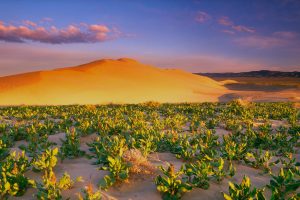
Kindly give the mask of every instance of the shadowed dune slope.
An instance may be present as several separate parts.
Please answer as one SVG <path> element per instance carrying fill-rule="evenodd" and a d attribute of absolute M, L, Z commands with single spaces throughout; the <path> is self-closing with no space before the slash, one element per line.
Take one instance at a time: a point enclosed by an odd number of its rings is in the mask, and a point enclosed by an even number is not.
<path fill-rule="evenodd" d="M 47 71 L 41 71 L 15 75 L 12 76 L 0 77 L 0 105 L 39 104 L 92 104 L 115 103 L 138 103 L 148 101 L 168 102 L 172 103 L 177 102 L 194 102 L 215 101 L 227 91 L 221 84 L 207 77 L 196 75 L 179 70 L 160 69 L 152 66 L 142 64 L 134 60 L 126 58 L 115 60 L 105 59 L 74 67 L 63 68 Z"/>

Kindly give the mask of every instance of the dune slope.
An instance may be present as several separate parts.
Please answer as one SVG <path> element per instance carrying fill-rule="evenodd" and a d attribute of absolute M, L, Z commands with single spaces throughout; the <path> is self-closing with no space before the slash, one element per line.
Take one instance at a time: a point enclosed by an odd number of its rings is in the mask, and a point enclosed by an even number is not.
<path fill-rule="evenodd" d="M 101 60 L 86 64 L 74 67 L 63 68 L 47 71 L 41 71 L 15 75 L 12 76 L 0 77 L 0 105 L 39 104 L 91 104 L 114 103 L 138 103 L 147 101 L 170 102 L 193 102 L 218 101 L 218 97 L 224 94 L 227 90 L 219 83 L 207 77 L 196 75 L 179 70 L 171 70 L 161 69 L 147 65 L 142 64 L 134 60 L 126 58 L 115 60 Z"/>

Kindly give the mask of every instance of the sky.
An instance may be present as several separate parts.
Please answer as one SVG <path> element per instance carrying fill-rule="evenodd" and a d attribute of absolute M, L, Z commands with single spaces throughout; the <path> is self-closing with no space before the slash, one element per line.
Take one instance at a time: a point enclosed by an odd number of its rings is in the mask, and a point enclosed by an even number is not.
<path fill-rule="evenodd" d="M 115 59 L 125 57 L 133 58 L 141 62 L 163 68 L 178 68 L 192 72 L 236 72 L 266 69 L 271 70 L 291 71 L 300 70 L 300 0 L 157 0 L 42 0 L 0 0 L 0 76 L 39 70 L 44 70 L 77 65 L 105 58 Z"/>

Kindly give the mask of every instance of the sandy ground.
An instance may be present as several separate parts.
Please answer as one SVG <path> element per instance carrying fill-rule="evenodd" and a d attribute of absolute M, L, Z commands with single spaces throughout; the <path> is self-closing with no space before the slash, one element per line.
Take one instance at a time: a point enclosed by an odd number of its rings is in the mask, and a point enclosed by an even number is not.
<path fill-rule="evenodd" d="M 204 199 L 210 200 L 211 199 L 223 199 L 222 192 L 228 192 L 228 181 L 237 182 L 241 182 L 244 175 L 249 176 L 253 186 L 262 187 L 269 183 L 270 175 L 266 174 L 262 174 L 261 170 L 252 168 L 243 164 L 235 162 L 236 174 L 233 178 L 226 178 L 220 184 L 214 181 L 210 181 L 210 187 L 208 190 L 200 189 L 194 189 L 183 196 L 183 199 L 189 200 Z M 72 199 L 77 199 L 77 193 L 86 185 L 91 182 L 96 190 L 99 180 L 103 178 L 107 173 L 106 171 L 98 170 L 97 166 L 92 164 L 93 160 L 90 160 L 84 157 L 80 158 L 72 159 L 65 159 L 62 164 L 60 160 L 55 168 L 56 177 L 61 177 L 64 172 L 68 172 L 74 179 L 79 176 L 83 177 L 84 182 L 76 183 L 72 189 L 63 192 L 63 197 L 65 198 L 69 197 Z M 154 178 L 157 174 L 152 175 L 145 175 L 132 178 L 127 182 L 111 188 L 107 191 L 102 191 L 103 199 L 116 199 L 125 200 L 129 199 L 142 200 L 157 200 L 161 199 L 161 195 L 156 189 L 154 182 Z M 179 170 L 184 161 L 176 158 L 174 154 L 168 153 L 154 153 L 149 156 L 149 160 L 154 166 L 158 166 L 162 165 L 165 166 L 169 163 L 174 164 L 175 169 Z M 81 149 L 88 153 L 88 146 L 85 144 L 92 141 L 96 137 L 96 133 L 81 139 Z M 59 141 L 65 137 L 65 133 L 60 133 L 58 134 L 49 136 L 49 140 L 58 144 L 58 146 L 62 143 Z M 28 200 L 33 199 L 33 195 L 36 191 L 31 188 L 26 192 L 24 196 L 11 198 L 12 199 L 21 199 Z M 26 174 L 28 177 L 39 181 L 42 174 L 29 171 Z M 229 133 L 228 131 L 218 127 L 216 130 L 216 134 L 220 137 Z M 286 124 L 286 122 L 271 120 L 272 126 L 274 128 Z M 12 150 L 18 150 L 18 145 L 27 143 L 23 141 L 19 141 Z M 276 174 L 279 169 L 278 165 L 272 168 Z M 270 191 L 266 188 L 266 196 L 270 197 Z M 296 154 L 297 161 L 300 161 L 300 154 Z M 257 126 L 261 123 L 257 122 L 254 126 Z"/>
<path fill-rule="evenodd" d="M 41 71 L 4 77 L 0 77 L 0 105 L 17 105 L 24 104 L 43 105 L 48 104 L 52 105 L 73 104 L 133 103 L 139 103 L 149 101 L 166 102 L 170 103 L 175 102 L 195 102 L 218 101 L 218 97 L 227 92 L 227 90 L 222 84 L 207 77 L 195 75 L 190 73 L 179 70 L 162 69 L 140 63 L 132 59 L 125 58 L 116 60 L 102 60 L 75 67 L 64 68 L 47 71 Z"/>
<path fill-rule="evenodd" d="M 196 75 L 176 69 L 162 69 L 140 63 L 134 60 L 126 58 L 115 60 L 105 59 L 74 67 L 69 67 L 46 71 L 40 71 L 3 77 L 0 77 L 0 105 L 18 105 L 22 104 L 31 105 L 51 105 L 74 104 L 96 104 L 119 103 L 140 103 L 148 101 L 166 102 L 170 103 L 187 102 L 214 102 L 219 101 L 224 102 L 239 98 L 251 101 L 300 101 L 300 78 L 270 78 L 244 77 L 232 79 L 228 78 L 219 78 L 214 80 L 204 76 Z"/>
<path fill-rule="evenodd" d="M 286 102 L 284 101 L 300 102 L 300 78 L 291 78 L 285 77 L 287 78 L 273 77 L 266 78 L 250 77 L 218 77 L 213 79 L 223 84 L 229 91 L 225 94 L 219 97 L 219 101 L 225 102 L 233 99 L 240 98 L 248 101 L 263 102 Z"/>

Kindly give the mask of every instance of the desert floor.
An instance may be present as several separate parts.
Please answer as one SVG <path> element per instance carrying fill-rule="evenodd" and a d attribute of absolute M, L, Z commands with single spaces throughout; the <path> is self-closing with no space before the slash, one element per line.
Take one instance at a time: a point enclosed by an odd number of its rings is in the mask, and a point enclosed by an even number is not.
<path fill-rule="evenodd" d="M 252 185 L 259 188 L 269 184 L 271 176 L 268 174 L 263 174 L 262 170 L 253 168 L 241 163 L 235 162 L 236 172 L 235 176 L 231 178 L 226 178 L 220 183 L 210 181 L 210 186 L 208 190 L 200 189 L 195 188 L 190 192 L 184 194 L 182 199 L 191 200 L 202 199 L 206 200 L 215 199 L 223 199 L 222 191 L 228 193 L 228 181 L 236 182 L 240 183 L 244 175 L 246 175 L 251 179 Z M 65 159 L 62 164 L 60 161 L 55 168 L 56 177 L 61 177 L 64 172 L 68 172 L 72 178 L 82 176 L 85 182 L 75 183 L 74 188 L 63 192 L 63 197 L 66 198 L 77 199 L 77 195 L 84 186 L 91 182 L 96 190 L 98 183 L 108 172 L 99 170 L 97 165 L 92 165 L 93 160 L 82 157 L 81 158 L 71 159 Z M 139 175 L 131 177 L 127 182 L 113 187 L 106 191 L 102 191 L 102 195 L 103 199 L 123 199 L 148 200 L 161 199 L 161 195 L 156 189 L 154 182 L 154 177 L 159 174 L 158 170 L 152 175 Z M 181 160 L 176 158 L 174 154 L 170 153 L 152 153 L 148 159 L 153 166 L 167 166 L 168 162 L 174 164 L 177 170 L 185 163 Z M 94 134 L 81 138 L 81 149 L 88 153 L 89 151 L 86 143 L 91 142 L 98 135 Z M 59 147 L 62 141 L 60 140 L 65 138 L 65 133 L 54 134 L 49 136 L 49 141 L 56 142 Z M 26 200 L 33 199 L 32 195 L 37 192 L 32 188 L 26 192 L 24 196 L 11 198 L 12 199 L 22 199 Z M 273 129 L 275 129 L 281 125 L 287 125 L 287 121 L 270 120 Z M 229 132 L 222 127 L 217 127 L 215 130 L 220 139 Z M 26 175 L 31 178 L 39 181 L 42 174 L 33 172 L 30 170 Z M 26 141 L 18 141 L 15 146 L 11 151 L 21 151 L 18 147 L 21 144 L 26 144 Z M 277 165 L 272 168 L 273 173 L 275 174 L 279 171 L 280 165 Z M 266 198 L 270 197 L 271 192 L 266 188 Z M 298 153 L 294 155 L 299 163 L 300 160 L 300 154 Z M 261 124 L 261 121 L 254 124 L 257 125 Z M 189 130 L 186 126 L 186 132 Z"/>
<path fill-rule="evenodd" d="M 231 91 L 219 97 L 219 101 L 223 102 L 229 101 L 233 99 L 239 98 L 250 101 L 261 102 L 271 102 L 276 101 L 280 102 L 287 101 L 300 102 L 300 78 L 278 77 L 218 77 L 214 78 L 211 78 L 222 83 L 226 88 Z"/>

